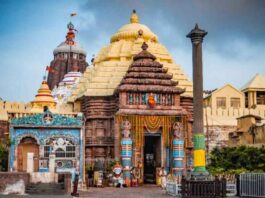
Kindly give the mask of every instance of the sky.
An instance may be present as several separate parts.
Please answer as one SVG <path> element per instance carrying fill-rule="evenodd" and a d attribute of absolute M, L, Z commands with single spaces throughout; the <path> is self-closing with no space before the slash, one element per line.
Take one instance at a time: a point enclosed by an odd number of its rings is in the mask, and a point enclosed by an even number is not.
<path fill-rule="evenodd" d="M 187 33 L 198 23 L 200 27 L 208 32 L 203 44 L 204 86 L 204 90 L 211 90 L 222 86 L 228 83 L 238 88 L 247 83 L 257 72 L 265 76 L 265 11 L 265 1 L 261 0 L 154 0 L 37 0 L 0 0 L 0 72 L 0 96 L 3 100 L 27 102 L 33 100 L 43 78 L 46 66 L 53 60 L 53 50 L 65 39 L 67 23 L 71 20 L 70 13 L 74 12 L 78 14 L 72 20 L 78 32 L 76 39 L 87 52 L 87 59 L 89 63 L 93 54 L 97 54 L 102 47 L 108 44 L 111 36 L 122 26 L 128 23 L 133 9 L 136 9 L 141 23 L 146 25 L 159 37 L 159 41 L 167 48 L 176 63 L 181 65 L 185 73 L 192 79 L 192 51 L 190 39 L 186 38 Z"/>

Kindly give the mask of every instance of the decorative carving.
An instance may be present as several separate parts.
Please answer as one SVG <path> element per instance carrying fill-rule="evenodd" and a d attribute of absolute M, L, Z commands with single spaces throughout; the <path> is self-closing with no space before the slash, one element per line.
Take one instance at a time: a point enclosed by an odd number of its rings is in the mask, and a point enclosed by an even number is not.
<path fill-rule="evenodd" d="M 44 113 L 40 113 L 42 114 L 37 114 L 32 116 L 28 116 L 17 118 L 12 119 L 11 122 L 12 125 L 30 125 L 39 126 L 43 125 L 60 126 L 72 126 L 70 125 L 77 126 L 82 126 L 82 122 L 81 117 L 74 118 L 63 116 L 58 114 Z"/>
<path fill-rule="evenodd" d="M 156 100 L 153 94 L 150 94 L 148 97 L 148 105 L 152 108 L 154 108 L 156 104 Z"/>
<path fill-rule="evenodd" d="M 124 138 L 129 138 L 130 137 L 131 123 L 127 120 L 123 122 L 121 127 L 122 129 L 122 134 Z"/>
<path fill-rule="evenodd" d="M 174 128 L 173 134 L 175 138 L 179 139 L 183 139 L 183 124 L 180 122 L 175 122 L 173 125 L 173 130 Z"/>

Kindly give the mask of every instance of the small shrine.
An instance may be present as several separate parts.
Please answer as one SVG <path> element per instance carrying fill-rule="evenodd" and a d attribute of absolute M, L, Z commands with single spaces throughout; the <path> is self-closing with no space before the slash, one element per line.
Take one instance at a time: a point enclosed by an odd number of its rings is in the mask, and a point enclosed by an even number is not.
<path fill-rule="evenodd" d="M 55 111 L 56 105 L 46 81 L 44 80 L 41 85 L 41 87 L 38 91 L 36 98 L 32 101 L 33 111 L 11 119 L 10 128 L 10 136 L 12 144 L 10 150 L 9 168 L 11 171 L 24 172 L 56 172 L 54 173 L 64 172 L 79 173 L 81 182 L 83 179 L 84 164 L 83 147 L 83 135 L 82 128 L 83 118 L 82 114 L 63 115 L 58 113 L 54 113 L 51 111 Z"/>

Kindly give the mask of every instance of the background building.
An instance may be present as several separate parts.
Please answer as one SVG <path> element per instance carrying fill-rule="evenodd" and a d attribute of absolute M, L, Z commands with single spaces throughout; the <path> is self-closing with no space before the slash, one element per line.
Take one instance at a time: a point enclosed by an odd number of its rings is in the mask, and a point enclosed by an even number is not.
<path fill-rule="evenodd" d="M 204 122 L 205 130 L 207 141 L 206 141 L 209 151 L 216 146 L 227 146 L 229 138 L 229 133 L 237 130 L 238 127 L 237 118 L 248 115 L 252 115 L 260 117 L 265 119 L 265 107 L 264 98 L 265 78 L 259 74 L 256 74 L 250 81 L 246 83 L 241 90 L 239 90 L 228 84 L 222 87 L 211 92 L 206 92 L 204 99 L 204 115 L 205 117 Z"/>

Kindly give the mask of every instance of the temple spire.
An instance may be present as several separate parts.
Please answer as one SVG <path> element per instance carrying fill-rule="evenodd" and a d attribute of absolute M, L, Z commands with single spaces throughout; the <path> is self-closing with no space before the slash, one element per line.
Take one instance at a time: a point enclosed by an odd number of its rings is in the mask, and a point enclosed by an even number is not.
<path fill-rule="evenodd" d="M 66 44 L 67 44 L 71 46 L 74 45 L 75 32 L 73 32 L 77 30 L 74 29 L 74 26 L 70 21 L 67 26 L 68 30 L 66 37 L 66 42 L 65 40 Z"/>
<path fill-rule="evenodd" d="M 139 23 L 139 19 L 137 13 L 136 15 L 136 10 L 133 10 L 132 17 L 131 15 L 130 22 L 133 23 Z"/>

